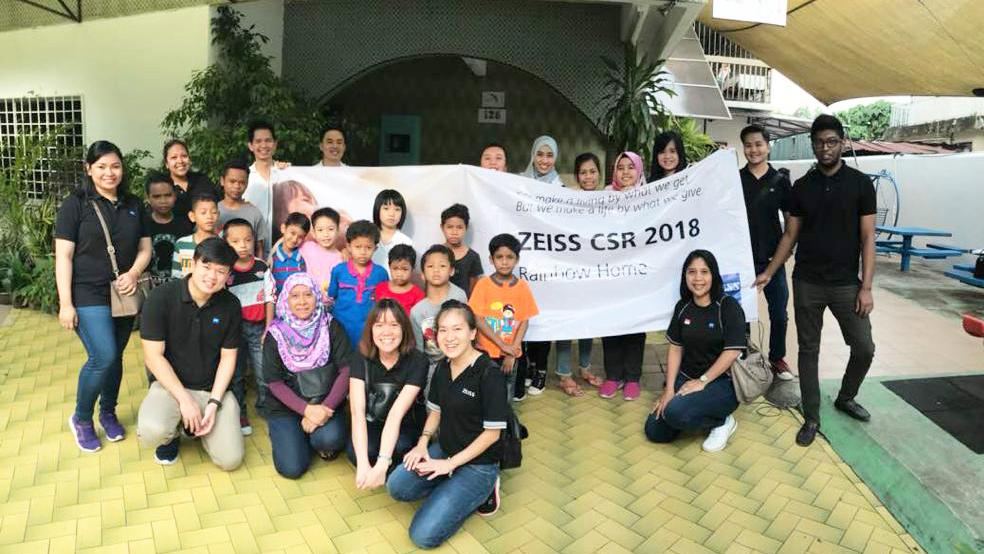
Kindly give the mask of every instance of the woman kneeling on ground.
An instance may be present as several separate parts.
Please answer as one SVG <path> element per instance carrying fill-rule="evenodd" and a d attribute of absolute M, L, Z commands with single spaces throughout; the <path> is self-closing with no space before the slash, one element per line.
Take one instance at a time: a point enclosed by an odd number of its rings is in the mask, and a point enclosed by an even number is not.
<path fill-rule="evenodd" d="M 349 383 L 349 395 L 352 420 L 352 431 L 347 450 L 348 459 L 356 466 L 356 487 L 362 489 L 372 489 L 384 484 L 394 457 L 401 459 L 416 443 L 421 431 L 425 416 L 424 406 L 419 399 L 427 381 L 429 365 L 427 356 L 415 348 L 415 339 L 409 318 L 399 303 L 390 297 L 379 301 L 369 313 L 359 348 L 364 359 L 352 367 Z"/>
<path fill-rule="evenodd" d="M 665 389 L 645 423 L 645 434 L 650 441 L 661 443 L 671 442 L 683 431 L 712 428 L 703 444 L 703 450 L 710 452 L 723 450 L 738 425 L 732 415 L 739 405 L 729 371 L 732 365 L 746 348 L 744 313 L 739 302 L 723 292 L 723 284 L 716 259 L 707 250 L 695 250 L 689 254 L 683 266 L 680 289 L 681 299 L 676 305 L 666 336 L 670 343 Z"/>
<path fill-rule="evenodd" d="M 288 277 L 276 302 L 275 319 L 271 324 L 264 342 L 263 377 L 271 393 L 264 398 L 263 409 L 267 418 L 275 468 L 283 477 L 297 479 L 308 470 L 312 449 L 325 459 L 332 459 L 346 447 L 348 428 L 344 410 L 340 409 L 348 393 L 351 352 L 348 339 L 341 325 L 331 316 L 321 300 L 321 289 L 308 273 L 297 273 Z"/>
<path fill-rule="evenodd" d="M 410 539 L 421 548 L 436 548 L 453 535 L 474 511 L 490 516 L 498 508 L 499 464 L 501 453 L 499 438 L 509 415 L 505 376 L 489 357 L 473 347 L 477 328 L 474 314 L 467 304 L 449 299 L 436 316 L 437 343 L 447 358 L 438 364 L 431 382 L 427 402 L 428 416 L 418 443 L 404 458 L 404 463 L 390 475 L 387 485 L 390 495 L 400 501 L 425 500 L 414 515 L 409 531 Z M 439 426 L 440 432 L 437 442 L 427 445 Z"/>

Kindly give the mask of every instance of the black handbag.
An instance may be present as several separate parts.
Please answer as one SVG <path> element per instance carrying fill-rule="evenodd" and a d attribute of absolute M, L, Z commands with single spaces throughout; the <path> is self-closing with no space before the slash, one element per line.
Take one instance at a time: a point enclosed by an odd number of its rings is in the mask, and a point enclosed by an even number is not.
<path fill-rule="evenodd" d="M 384 423 L 390 409 L 401 391 L 402 386 L 394 383 L 377 383 L 373 384 L 370 377 L 371 371 L 367 360 L 364 361 L 365 375 L 366 403 L 366 420 L 370 423 Z"/>
<path fill-rule="evenodd" d="M 514 411 L 509 407 L 506 427 L 500 435 L 499 441 L 501 450 L 500 469 L 513 469 L 521 466 L 523 457 L 521 441 L 528 436 L 528 431 L 526 427 L 521 424 Z"/>
<path fill-rule="evenodd" d="M 973 274 L 974 277 L 980 279 L 984 279 L 984 253 L 978 255 L 975 266 Z"/>

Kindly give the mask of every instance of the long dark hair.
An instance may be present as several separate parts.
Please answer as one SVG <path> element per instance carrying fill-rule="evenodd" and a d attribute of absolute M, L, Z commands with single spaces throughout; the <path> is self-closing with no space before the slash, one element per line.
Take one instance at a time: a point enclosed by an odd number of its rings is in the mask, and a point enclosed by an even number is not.
<path fill-rule="evenodd" d="M 90 145 L 86 153 L 85 160 L 87 168 L 98 161 L 101 157 L 111 154 L 115 154 L 123 165 L 123 169 L 121 179 L 117 189 L 117 195 L 120 199 L 130 194 L 128 175 L 124 163 L 124 157 L 121 151 L 114 143 L 103 140 L 97 140 Z M 94 197 L 98 195 L 96 191 L 95 184 L 87 171 L 82 180 L 81 189 L 82 194 L 87 197 Z"/>
<path fill-rule="evenodd" d="M 655 140 L 651 164 L 649 181 L 656 180 L 665 176 L 666 172 L 658 163 L 658 155 L 672 142 L 677 150 L 678 159 L 678 163 L 674 171 L 678 172 L 686 168 L 688 164 L 685 153 L 683 141 L 680 135 L 674 131 L 667 131 L 658 135 Z"/>
<path fill-rule="evenodd" d="M 699 249 L 691 252 L 687 257 L 684 262 L 681 273 L 680 292 L 681 299 L 688 299 L 693 300 L 693 295 L 689 289 L 686 280 L 687 270 L 694 260 L 701 259 L 705 262 L 712 274 L 712 281 L 710 295 L 713 302 L 719 299 L 723 296 L 723 283 L 718 264 L 715 257 L 710 251 Z"/>

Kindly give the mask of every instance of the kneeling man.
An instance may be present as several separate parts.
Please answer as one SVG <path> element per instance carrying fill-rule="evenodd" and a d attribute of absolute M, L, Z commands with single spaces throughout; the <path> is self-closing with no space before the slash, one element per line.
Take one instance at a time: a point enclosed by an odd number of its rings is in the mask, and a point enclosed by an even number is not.
<path fill-rule="evenodd" d="M 223 470 L 231 471 L 241 464 L 244 454 L 244 444 L 239 422 L 240 415 L 238 405 L 229 387 L 235 368 L 240 337 L 241 315 L 240 302 L 224 288 L 238 254 L 223 240 L 214 236 L 200 242 L 194 251 L 192 273 L 183 279 L 172 281 L 153 290 L 143 307 L 140 332 L 146 366 L 151 374 L 151 386 L 139 409 L 137 431 L 141 445 L 156 448 L 155 460 L 162 465 L 170 465 L 177 461 L 181 433 L 200 439 L 203 447 L 213 462 Z"/>

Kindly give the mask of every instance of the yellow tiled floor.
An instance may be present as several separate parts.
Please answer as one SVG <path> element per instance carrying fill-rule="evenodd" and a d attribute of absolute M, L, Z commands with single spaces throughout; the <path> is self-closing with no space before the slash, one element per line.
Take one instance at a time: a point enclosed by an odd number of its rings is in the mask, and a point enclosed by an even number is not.
<path fill-rule="evenodd" d="M 504 474 L 502 511 L 490 519 L 474 517 L 440 550 L 450 552 L 720 552 L 921 552 L 918 545 L 822 439 L 806 450 L 793 443 L 798 421 L 791 414 L 760 406 L 743 406 L 737 413 L 739 428 L 725 452 L 705 454 L 696 435 L 665 447 L 647 443 L 640 429 L 653 398 L 648 392 L 639 402 L 605 401 L 592 394 L 574 400 L 552 390 L 522 403 L 518 411 L 533 435 L 524 444 L 524 467 Z M 121 443 L 106 443 L 98 454 L 80 453 L 65 425 L 74 405 L 75 380 L 84 354 L 78 339 L 58 327 L 55 318 L 17 310 L 0 330 L 0 551 L 5 552 L 272 552 L 406 552 L 414 549 L 406 534 L 414 506 L 393 502 L 383 489 L 367 493 L 353 488 L 353 472 L 346 461 L 314 462 L 310 473 L 295 482 L 278 477 L 273 469 L 265 426 L 255 418 L 244 467 L 228 474 L 215 469 L 192 441 L 183 442 L 180 463 L 166 469 L 153 463 L 153 452 L 139 448 L 133 435 L 136 412 L 146 387 L 136 335 L 127 351 L 119 414 L 131 435 Z"/>

